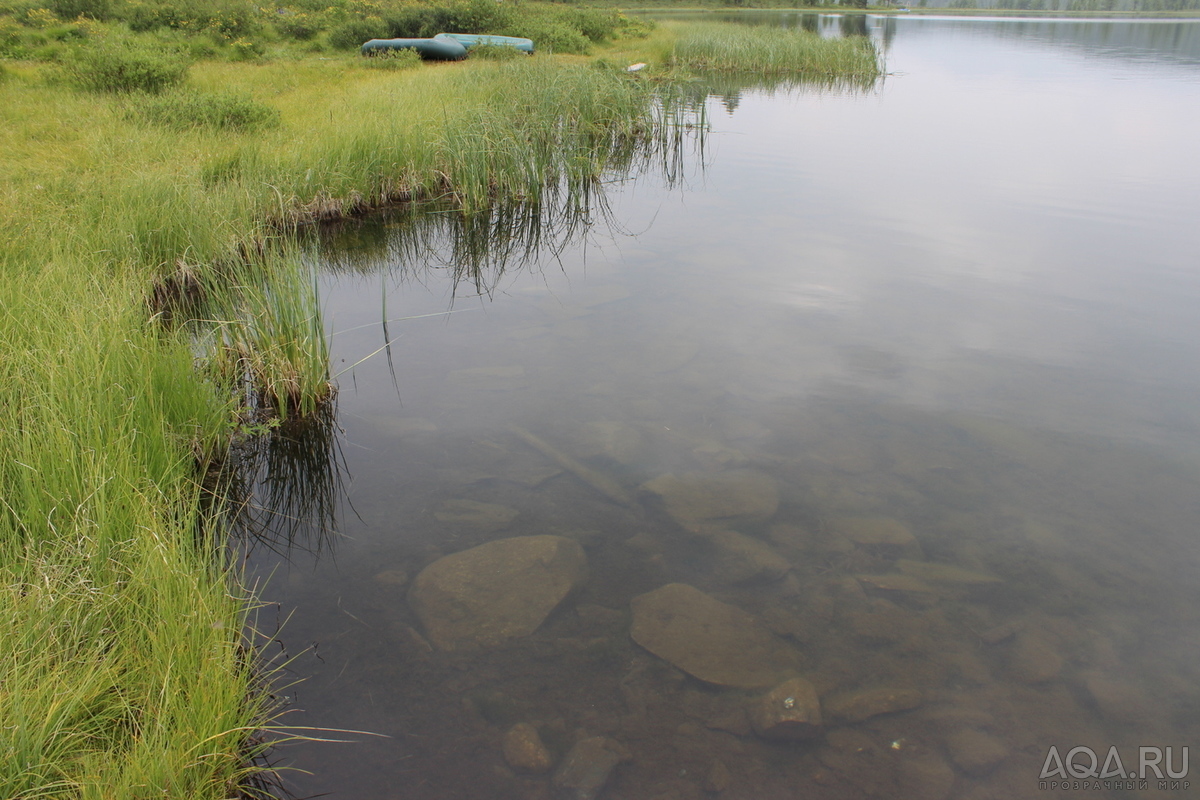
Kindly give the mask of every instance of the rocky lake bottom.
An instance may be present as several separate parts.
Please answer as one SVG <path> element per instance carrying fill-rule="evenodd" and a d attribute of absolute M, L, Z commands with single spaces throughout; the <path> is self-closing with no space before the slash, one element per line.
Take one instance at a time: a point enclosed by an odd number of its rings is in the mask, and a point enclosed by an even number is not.
<path fill-rule="evenodd" d="M 985 419 L 942 420 L 905 409 L 830 404 L 802 410 L 762 408 L 756 419 L 711 416 L 703 427 L 598 420 L 575 428 L 459 436 L 421 418 L 374 419 L 370 442 L 403 448 L 403 463 L 363 481 L 388 484 L 394 534 L 341 552 L 338 570 L 359 575 L 319 609 L 334 619 L 296 619 L 284 627 L 290 641 L 311 624 L 341 631 L 299 661 L 355 711 L 345 726 L 390 736 L 339 746 L 326 772 L 381 775 L 376 797 L 417 798 L 768 798 L 1009 798 L 1033 795 L 1050 746 L 1136 753 L 1138 745 L 1184 743 L 1194 733 L 1199 684 L 1192 631 L 1200 610 L 1194 585 L 1169 573 L 1195 568 L 1177 517 L 1194 504 L 1194 476 L 1171 462 L 1080 440 L 1041 436 Z"/>

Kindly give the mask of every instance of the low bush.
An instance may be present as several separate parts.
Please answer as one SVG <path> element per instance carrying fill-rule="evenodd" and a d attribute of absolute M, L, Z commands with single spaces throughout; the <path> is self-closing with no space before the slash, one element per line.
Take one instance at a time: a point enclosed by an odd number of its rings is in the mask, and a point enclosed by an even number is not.
<path fill-rule="evenodd" d="M 263 43 L 256 39 L 246 38 L 242 37 L 235 40 L 230 43 L 230 60 L 237 61 L 255 61 L 260 59 L 265 55 L 266 49 Z"/>
<path fill-rule="evenodd" d="M 319 15 L 302 12 L 291 12 L 287 9 L 280 9 L 280 13 L 274 23 L 276 30 L 284 37 L 300 41 L 308 41 L 315 37 L 324 27 L 324 21 Z"/>
<path fill-rule="evenodd" d="M 473 32 L 454 28 L 453 12 L 446 6 L 402 6 L 383 17 L 387 27 L 386 38 L 429 38 L 441 32 Z"/>
<path fill-rule="evenodd" d="M 332 29 L 328 36 L 328 43 L 333 49 L 346 50 L 357 48 L 370 39 L 389 37 L 389 25 L 379 17 L 369 17 L 364 19 L 356 19 L 345 22 Z"/>
<path fill-rule="evenodd" d="M 22 36 L 22 31 L 21 27 L 15 20 L 10 17 L 5 16 L 0 18 L 0 56 L 11 55 L 15 55 L 21 44 Z"/>
<path fill-rule="evenodd" d="M 617 10 L 605 10 L 592 8 L 568 7 L 559 11 L 553 16 L 559 21 L 576 29 L 592 42 L 600 43 L 614 36 L 618 29 L 622 15 Z"/>
<path fill-rule="evenodd" d="M 113 3 L 109 0 L 47 0 L 47 6 L 60 18 L 66 20 L 74 20 L 80 17 L 103 21 L 111 18 L 113 10 Z"/>
<path fill-rule="evenodd" d="M 543 18 L 531 18 L 499 32 L 505 35 L 525 37 L 533 41 L 538 52 L 549 53 L 586 54 L 590 51 L 591 42 L 584 34 L 564 22 Z"/>
<path fill-rule="evenodd" d="M 202 127 L 227 130 L 247 131 L 273 127 L 279 124 L 280 116 L 278 110 L 249 96 L 230 93 L 210 93 L 191 90 L 171 92 L 143 98 L 131 109 L 130 115 L 157 125 L 180 130 Z"/>
<path fill-rule="evenodd" d="M 80 48 L 65 63 L 66 72 L 71 83 L 86 90 L 119 93 L 137 91 L 156 93 L 180 84 L 186 78 L 189 62 L 174 51 L 156 48 L 126 40 L 111 40 Z"/>

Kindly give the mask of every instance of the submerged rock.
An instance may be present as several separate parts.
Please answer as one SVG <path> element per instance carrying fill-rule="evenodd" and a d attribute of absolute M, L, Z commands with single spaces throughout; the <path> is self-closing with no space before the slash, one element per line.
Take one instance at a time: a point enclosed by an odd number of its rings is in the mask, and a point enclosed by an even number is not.
<path fill-rule="evenodd" d="M 1105 717 L 1116 722 L 1130 724 L 1142 721 L 1153 704 L 1143 691 L 1135 686 L 1098 671 L 1088 671 L 1081 676 L 1081 682 L 1089 698 Z"/>
<path fill-rule="evenodd" d="M 575 437 L 579 443 L 574 449 L 575 454 L 580 458 L 603 456 L 627 466 L 638 464 L 645 460 L 649 454 L 650 444 L 643 432 L 628 424 L 616 421 L 601 420 L 587 423 L 580 427 Z"/>
<path fill-rule="evenodd" d="M 377 584 L 382 586 L 402 588 L 409 582 L 409 573 L 403 569 L 390 569 L 374 574 L 373 579 Z"/>
<path fill-rule="evenodd" d="M 721 580 L 732 583 L 765 583 L 781 579 L 791 568 L 790 563 L 764 542 L 737 532 L 706 526 L 692 528 L 693 532 L 708 541 L 716 550 L 715 574 Z"/>
<path fill-rule="evenodd" d="M 553 764 L 552 756 L 542 741 L 535 726 L 525 722 L 520 722 L 512 726 L 505 734 L 502 747 L 505 760 L 514 769 L 525 772 L 542 773 L 549 771 Z"/>
<path fill-rule="evenodd" d="M 812 684 L 802 678 L 793 678 L 781 684 L 752 703 L 750 710 L 750 719 L 756 733 L 764 738 L 792 740 L 812 738 L 820 734 L 822 727 L 820 705 L 816 690 Z"/>
<path fill-rule="evenodd" d="M 1005 623 L 992 627 L 980 634 L 980 638 L 983 643 L 990 645 L 996 645 L 1009 639 L 1025 628 L 1025 622 L 1021 620 L 1011 620 Z"/>
<path fill-rule="evenodd" d="M 602 790 L 612 771 L 618 764 L 627 759 L 628 755 L 620 744 L 606 737 L 591 737 L 577 742 L 566 755 L 552 778 L 552 784 L 564 800 L 593 800 Z"/>
<path fill-rule="evenodd" d="M 946 746 L 953 762 L 966 774 L 977 777 L 988 774 L 1009 756 L 1010 751 L 1002 741 L 991 735 L 971 728 L 966 728 L 950 733 L 946 738 Z"/>
<path fill-rule="evenodd" d="M 850 723 L 857 723 L 878 715 L 908 710 L 919 706 L 923 701 L 922 693 L 914 689 L 893 687 L 877 687 L 841 693 L 828 698 L 823 706 L 831 718 Z"/>
<path fill-rule="evenodd" d="M 487 530 L 498 530 L 510 524 L 518 515 L 518 510 L 502 505 L 482 502 L 466 499 L 452 499 L 444 502 L 434 514 L 435 518 L 442 522 L 479 526 Z"/>
<path fill-rule="evenodd" d="M 799 653 L 773 634 L 754 617 L 741 609 L 724 603 L 688 585 L 675 583 L 632 599 L 633 617 L 631 636 L 641 646 L 698 679 L 714 685 L 750 689 L 770 687 L 793 675 L 799 666 Z"/>
<path fill-rule="evenodd" d="M 730 784 L 732 777 L 728 768 L 721 760 L 714 760 L 705 775 L 703 783 L 703 788 L 708 792 L 716 794 L 724 791 Z"/>
<path fill-rule="evenodd" d="M 902 559 L 896 562 L 897 568 L 902 572 L 921 580 L 930 582 L 972 585 L 999 583 L 1000 578 L 949 564 Z"/>
<path fill-rule="evenodd" d="M 427 566 L 414 580 L 408 594 L 409 601 L 434 645 L 443 651 L 495 646 L 509 639 L 531 634 L 571 591 L 585 580 L 587 571 L 586 555 L 579 543 L 564 537 L 541 535 L 499 540 L 444 557 Z"/>
<path fill-rule="evenodd" d="M 940 757 L 934 754 L 924 754 L 911 757 L 904 757 L 897 769 L 898 800 L 946 800 L 951 794 L 955 780 L 955 774 L 952 768 Z"/>
<path fill-rule="evenodd" d="M 715 473 L 688 473 L 677 476 L 668 472 L 642 485 L 642 489 L 661 498 L 669 514 L 684 525 L 714 520 L 731 519 L 765 519 L 775 514 L 780 502 L 777 483 L 770 475 L 756 470 L 741 469 Z"/>
<path fill-rule="evenodd" d="M 1009 670 L 1013 677 L 1019 681 L 1030 684 L 1044 683 L 1056 679 L 1062 671 L 1064 660 L 1050 643 L 1046 635 L 1031 629 L 1026 629 L 1017 634 L 1009 659 Z"/>
<path fill-rule="evenodd" d="M 880 575 L 855 575 L 855 578 L 864 584 L 875 588 L 890 591 L 898 591 L 916 593 L 934 593 L 933 587 L 921 580 L 910 575 L 899 573 Z"/>
<path fill-rule="evenodd" d="M 831 520 L 828 525 L 830 531 L 860 545 L 871 546 L 881 545 L 908 548 L 916 545 L 916 539 L 908 527 L 895 519 L 883 517 L 844 517 Z"/>

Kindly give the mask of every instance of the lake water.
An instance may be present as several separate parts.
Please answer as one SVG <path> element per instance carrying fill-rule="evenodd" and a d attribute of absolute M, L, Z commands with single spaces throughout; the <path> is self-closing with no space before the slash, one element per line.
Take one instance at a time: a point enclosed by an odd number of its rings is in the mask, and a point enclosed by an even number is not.
<path fill-rule="evenodd" d="M 553 798 L 552 776 L 513 769 L 503 753 L 506 731 L 528 722 L 557 769 L 575 743 L 596 737 L 615 762 L 599 796 L 612 800 L 851 798 L 991 799 L 1078 795 L 1038 785 L 1049 750 L 1091 746 L 1102 762 L 1114 745 L 1127 773 L 1139 773 L 1139 746 L 1170 747 L 1177 775 L 1182 748 L 1200 743 L 1200 22 L 868 18 L 868 28 L 886 49 L 887 78 L 873 91 L 728 88 L 709 102 L 712 131 L 671 181 L 655 170 L 612 185 L 588 219 L 547 220 L 528 259 L 493 257 L 472 280 L 454 219 L 382 219 L 349 228 L 333 243 L 322 282 L 340 386 L 338 433 L 312 463 L 279 448 L 261 498 L 307 475 L 291 511 L 336 522 L 336 532 L 317 537 L 300 524 L 249 556 L 271 605 L 262 618 L 290 659 L 287 724 L 379 733 L 323 735 L 353 742 L 291 745 L 278 753 L 296 795 L 399 800 Z M 467 648 L 414 610 L 415 576 L 441 558 L 500 539 L 548 534 L 581 544 L 588 574 L 533 633 Z M 825 722 L 821 735 L 795 742 L 763 737 L 747 713 L 770 686 L 711 679 L 690 644 L 738 674 L 749 633 L 815 687 Z M 1148 767 L 1149 782 L 1102 786 L 1089 797 L 1197 797 L 1196 786 L 1162 789 Z M 642 597 L 673 583 L 700 605 L 663 609 Z M 712 627 L 670 628 L 698 608 L 712 615 Z"/>

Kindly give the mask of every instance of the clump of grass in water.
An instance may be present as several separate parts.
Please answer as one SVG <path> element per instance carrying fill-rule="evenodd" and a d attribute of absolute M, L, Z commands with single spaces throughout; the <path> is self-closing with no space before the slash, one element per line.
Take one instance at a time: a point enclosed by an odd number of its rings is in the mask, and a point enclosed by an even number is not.
<path fill-rule="evenodd" d="M 480 84 L 490 86 L 489 92 L 442 131 L 432 168 L 452 178 L 451 191 L 464 212 L 473 213 L 502 198 L 536 204 L 548 190 L 583 193 L 608 170 L 618 170 L 646 152 L 661 150 L 674 132 L 681 131 L 690 120 L 670 95 L 645 82 L 630 80 L 627 76 L 581 65 L 563 65 L 535 58 L 481 65 L 473 72 L 450 76 L 448 90 L 475 98 Z"/>
<path fill-rule="evenodd" d="M 220 315 L 207 336 L 210 370 L 220 384 L 239 390 L 244 402 L 243 420 L 253 426 L 273 417 L 310 416 L 334 396 L 334 388 L 329 375 L 328 349 L 314 274 L 294 256 L 283 256 L 266 270 L 263 283 L 219 288 L 207 304 Z"/>
<path fill-rule="evenodd" d="M 699 71 L 712 70 L 747 73 L 872 78 L 878 77 L 880 71 L 875 47 L 869 38 L 856 36 L 837 39 L 825 39 L 810 31 L 709 23 L 679 25 L 677 39 L 669 57 L 672 66 Z"/>

